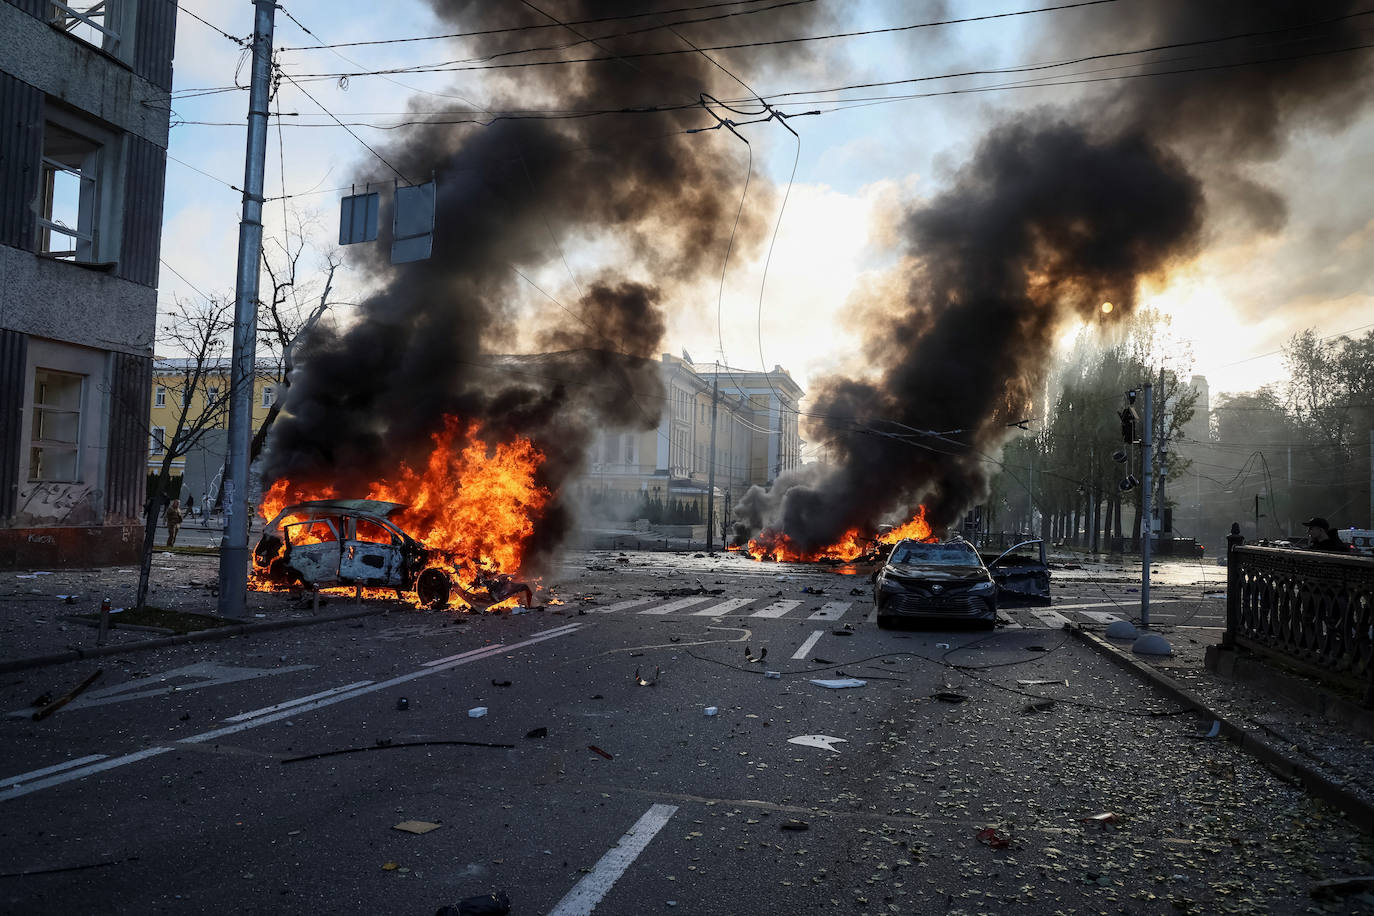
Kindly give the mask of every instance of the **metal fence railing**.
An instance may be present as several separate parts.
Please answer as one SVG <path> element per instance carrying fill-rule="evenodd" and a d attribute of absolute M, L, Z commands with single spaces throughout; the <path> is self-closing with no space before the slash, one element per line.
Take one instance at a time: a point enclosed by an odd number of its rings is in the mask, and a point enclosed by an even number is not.
<path fill-rule="evenodd" d="M 1366 707 L 1374 707 L 1374 559 L 1312 551 L 1244 546 L 1233 549 L 1228 564 L 1226 646 L 1238 646 L 1282 662 L 1320 680 L 1353 689 Z"/>

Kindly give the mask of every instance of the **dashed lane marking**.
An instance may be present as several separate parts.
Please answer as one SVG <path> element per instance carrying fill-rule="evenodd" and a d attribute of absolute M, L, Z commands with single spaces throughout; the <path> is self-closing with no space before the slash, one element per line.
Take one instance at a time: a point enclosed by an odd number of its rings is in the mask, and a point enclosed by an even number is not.
<path fill-rule="evenodd" d="M 638 598 L 622 601 L 603 607 L 591 609 L 593 613 L 608 613 L 635 608 L 641 605 L 646 604 L 653 600 L 652 596 Z"/>
<path fill-rule="evenodd" d="M 1045 609 L 1034 609 L 1030 613 L 1048 627 L 1053 628 L 1062 628 L 1071 625 L 1071 621 L 1067 618 L 1053 610 Z"/>
<path fill-rule="evenodd" d="M 816 630 L 808 637 L 791 657 L 794 660 L 804 659 L 822 636 L 824 631 Z"/>
<path fill-rule="evenodd" d="M 673 805 L 655 804 L 631 827 L 578 883 L 561 899 L 548 916 L 589 916 L 616 882 L 679 808 Z"/>

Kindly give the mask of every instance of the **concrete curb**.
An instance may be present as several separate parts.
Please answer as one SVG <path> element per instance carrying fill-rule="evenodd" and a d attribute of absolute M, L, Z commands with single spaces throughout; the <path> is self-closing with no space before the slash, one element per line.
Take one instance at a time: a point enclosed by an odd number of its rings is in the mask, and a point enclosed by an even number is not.
<path fill-rule="evenodd" d="M 387 613 L 394 608 L 368 608 L 325 616 L 296 618 L 258 623 L 238 624 L 122 644 L 72 649 L 59 653 L 6 660 L 0 660 L 0 673 L 4 673 L 92 658 L 195 642 L 199 642 L 310 625 L 321 624 Z"/>
<path fill-rule="evenodd" d="M 1075 627 L 1070 629 L 1071 634 L 1121 666 L 1148 680 L 1158 689 L 1178 702 L 1221 724 L 1221 736 L 1233 742 L 1281 778 L 1299 785 L 1309 793 L 1342 813 L 1361 831 L 1374 835 L 1374 804 L 1350 791 L 1303 761 L 1290 755 L 1211 707 L 1206 702 L 1173 679 L 1085 629 Z"/>

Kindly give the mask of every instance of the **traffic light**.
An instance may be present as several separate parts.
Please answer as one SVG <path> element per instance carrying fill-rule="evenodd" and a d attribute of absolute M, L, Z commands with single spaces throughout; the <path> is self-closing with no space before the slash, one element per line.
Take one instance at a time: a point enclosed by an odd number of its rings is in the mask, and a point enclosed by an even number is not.
<path fill-rule="evenodd" d="M 1121 430 L 1123 441 L 1128 445 L 1140 442 L 1138 433 L 1139 417 L 1133 407 L 1127 406 L 1120 411 L 1119 416 L 1121 423 Z"/>

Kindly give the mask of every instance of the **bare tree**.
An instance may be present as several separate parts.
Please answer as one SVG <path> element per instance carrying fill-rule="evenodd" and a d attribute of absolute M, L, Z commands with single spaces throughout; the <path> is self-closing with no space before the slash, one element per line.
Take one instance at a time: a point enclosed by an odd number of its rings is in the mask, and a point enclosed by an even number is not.
<path fill-rule="evenodd" d="M 223 426 L 233 394 L 225 367 L 226 340 L 233 327 L 233 301 L 213 299 L 198 303 L 177 299 L 159 337 L 159 346 L 167 353 L 185 354 L 159 361 L 157 370 L 177 411 L 175 427 L 158 445 L 161 449 L 161 460 L 156 481 L 146 496 L 144 541 L 141 556 L 136 606 L 141 609 L 146 603 L 158 521 L 167 503 L 173 463 L 200 443 L 208 431 Z M 223 379 L 224 393 L 211 398 L 211 380 L 218 382 Z M 199 404 L 196 397 L 202 394 L 205 402 Z"/>

